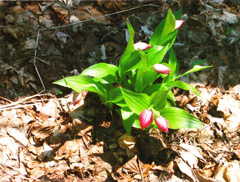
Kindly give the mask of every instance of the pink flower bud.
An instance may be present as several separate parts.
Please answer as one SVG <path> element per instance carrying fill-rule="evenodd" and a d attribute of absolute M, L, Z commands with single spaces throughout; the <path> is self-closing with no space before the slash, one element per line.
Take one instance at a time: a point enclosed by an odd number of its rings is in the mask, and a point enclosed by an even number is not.
<path fill-rule="evenodd" d="M 73 102 L 74 106 L 78 104 L 81 100 L 82 98 L 82 94 L 80 93 L 78 93 L 74 91 L 73 98 Z"/>
<path fill-rule="evenodd" d="M 176 30 L 180 28 L 184 22 L 184 20 L 176 20 L 175 25 L 175 30 Z"/>
<path fill-rule="evenodd" d="M 168 121 L 169 120 L 167 120 L 163 117 L 161 116 L 157 118 L 156 117 L 155 122 L 160 130 L 168 133 L 169 132 L 168 128 L 168 125 L 171 127 Z"/>
<path fill-rule="evenodd" d="M 135 51 L 136 50 L 140 49 L 143 50 L 147 49 L 151 47 L 152 46 L 148 44 L 143 42 L 138 42 L 134 44 Z"/>
<path fill-rule="evenodd" d="M 161 74 L 171 74 L 169 72 L 172 70 L 168 67 L 162 64 L 154 64 L 154 67 L 155 71 Z"/>
<path fill-rule="evenodd" d="M 140 125 L 142 129 L 143 130 L 151 124 L 153 120 L 153 115 L 152 111 L 146 109 L 142 111 L 139 118 L 140 124 Z"/>

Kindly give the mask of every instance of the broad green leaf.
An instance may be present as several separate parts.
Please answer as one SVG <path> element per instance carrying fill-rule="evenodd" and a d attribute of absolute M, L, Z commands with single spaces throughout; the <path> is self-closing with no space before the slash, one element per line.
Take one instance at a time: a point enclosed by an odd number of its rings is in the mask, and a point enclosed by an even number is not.
<path fill-rule="evenodd" d="M 141 69 L 144 71 L 142 72 L 146 72 L 148 69 L 148 55 L 143 52 L 142 50 L 138 50 L 141 58 L 142 64 Z"/>
<path fill-rule="evenodd" d="M 135 87 L 135 91 L 138 92 L 142 92 L 143 88 L 143 78 L 142 80 L 143 73 L 139 68 L 138 70 L 136 80 Z"/>
<path fill-rule="evenodd" d="M 123 99 L 123 96 L 120 88 L 118 87 L 116 88 L 111 89 L 108 93 L 109 97 L 108 100 L 114 103 L 115 102 L 117 102 Z"/>
<path fill-rule="evenodd" d="M 134 46 L 134 30 L 131 24 L 127 22 L 127 25 L 129 33 L 129 38 L 127 46 L 125 51 L 122 56 L 123 58 L 126 54 L 127 55 L 132 52 L 135 51 Z"/>
<path fill-rule="evenodd" d="M 152 66 L 148 71 L 144 73 L 143 78 L 143 88 L 144 90 L 146 86 L 151 86 L 156 79 L 160 77 L 159 73 L 156 72 Z"/>
<path fill-rule="evenodd" d="M 89 76 L 90 76 L 102 79 L 103 80 L 107 82 L 105 83 L 115 83 L 117 82 L 116 78 L 116 74 L 118 70 L 118 67 L 114 65 L 105 63 L 99 63 L 92 66 L 91 66 L 83 71 L 80 75 Z"/>
<path fill-rule="evenodd" d="M 125 101 L 129 108 L 134 112 L 139 115 L 140 115 L 143 110 L 149 108 L 149 96 L 147 94 L 143 93 L 137 93 L 132 91 L 125 88 L 121 88 L 122 93 Z"/>
<path fill-rule="evenodd" d="M 149 59 L 148 66 L 153 66 L 155 64 L 161 63 L 169 48 L 168 45 L 164 46 L 163 49 L 160 45 L 160 47 L 156 46 L 153 46 L 159 49 L 161 48 L 161 50 L 157 51 L 153 51 L 148 54 L 149 55 Z"/>
<path fill-rule="evenodd" d="M 190 73 L 197 72 L 198 71 L 212 67 L 213 66 L 201 66 L 197 65 L 195 66 L 190 70 L 181 75 L 177 76 L 175 79 L 175 80 L 181 77 Z"/>
<path fill-rule="evenodd" d="M 148 56 L 141 50 L 139 49 L 138 51 L 141 57 L 141 61 L 142 65 L 137 71 L 136 81 L 135 86 L 135 90 L 138 92 L 142 92 L 143 88 L 144 90 L 143 86 L 143 82 L 144 84 L 143 79 L 144 73 L 148 70 L 148 66 L 147 64 L 148 60 Z"/>
<path fill-rule="evenodd" d="M 131 129 L 134 122 L 139 116 L 127 107 L 122 107 L 121 109 L 121 113 L 123 121 L 123 125 L 128 134 L 130 134 Z"/>
<path fill-rule="evenodd" d="M 169 76 L 170 80 L 171 80 L 177 76 L 179 71 L 179 64 L 175 54 L 173 48 L 171 48 L 169 59 L 169 67 L 172 71 L 170 75 Z"/>
<path fill-rule="evenodd" d="M 127 57 L 129 57 L 129 55 L 135 51 L 134 46 L 134 32 L 133 28 L 130 23 L 127 23 L 127 25 L 129 33 L 129 38 L 127 46 L 123 54 L 120 59 L 119 64 L 119 73 L 120 77 L 122 77 L 124 73 L 124 65 L 127 64 L 128 60 Z"/>
<path fill-rule="evenodd" d="M 123 99 L 119 101 L 114 103 L 116 105 L 122 107 L 128 107 L 128 106 L 125 101 L 124 99 Z"/>
<path fill-rule="evenodd" d="M 169 50 L 170 49 L 175 41 L 175 40 L 177 36 L 178 30 L 173 30 L 175 31 L 171 32 L 164 37 L 161 41 L 161 45 L 164 46 L 168 45 Z"/>
<path fill-rule="evenodd" d="M 176 12 L 174 14 L 176 20 L 180 20 L 182 16 L 182 10 L 181 9 Z"/>
<path fill-rule="evenodd" d="M 59 80 L 52 83 L 55 84 L 65 87 L 70 88 L 70 86 L 66 84 L 67 83 L 63 80 L 65 79 L 60 79 L 62 80 Z"/>
<path fill-rule="evenodd" d="M 166 105 L 168 92 L 169 92 L 171 88 L 167 89 L 161 89 L 151 95 L 150 100 L 150 105 L 153 105 L 156 110 L 160 110 L 164 108 Z"/>
<path fill-rule="evenodd" d="M 176 87 L 180 88 L 184 90 L 188 90 L 193 92 L 200 97 L 201 97 L 198 92 L 197 89 L 190 85 L 182 81 L 174 81 L 174 87 Z"/>
<path fill-rule="evenodd" d="M 154 45 L 162 45 L 162 42 L 161 42 L 165 36 L 167 36 L 169 33 L 174 31 L 175 27 L 175 19 L 174 15 L 173 15 L 171 10 L 169 9 L 166 19 L 163 20 L 158 26 L 155 30 L 150 40 L 149 44 L 153 46 Z"/>
<path fill-rule="evenodd" d="M 144 90 L 144 94 L 145 93 L 150 96 L 151 95 L 155 92 L 159 90 L 160 89 L 162 84 L 160 83 L 156 83 L 158 84 L 154 84 L 148 87 Z"/>
<path fill-rule="evenodd" d="M 124 99 L 120 88 L 118 87 L 116 88 L 111 89 L 108 93 L 108 99 L 105 103 L 105 104 L 112 103 L 113 103 L 121 107 L 127 107 L 127 105 Z"/>
<path fill-rule="evenodd" d="M 132 53 L 123 59 L 125 59 L 127 60 L 123 62 L 122 66 L 122 70 L 125 72 L 127 72 L 141 67 L 142 66 L 141 57 L 139 53 L 139 51 L 134 51 L 136 52 L 132 52 Z M 162 51 L 160 51 L 164 48 L 161 46 L 152 46 L 151 48 L 144 50 L 144 53 L 148 55 L 148 66 L 152 66 L 153 64 L 161 62 L 163 58 L 166 53 L 163 52 L 167 52 L 166 48 Z"/>
<path fill-rule="evenodd" d="M 107 98 L 106 91 L 104 87 L 100 84 L 96 82 L 92 79 L 88 77 L 84 76 L 70 76 L 72 77 L 67 77 L 61 80 L 52 83 L 57 84 L 63 86 L 65 86 L 72 88 L 73 90 L 77 92 L 81 92 L 82 90 L 91 91 L 89 92 L 94 92 L 104 97 L 105 98 Z M 64 85 L 63 82 L 66 82 L 66 84 Z"/>
<path fill-rule="evenodd" d="M 139 118 L 136 118 L 132 126 L 132 127 L 136 128 L 141 129 Z"/>
<path fill-rule="evenodd" d="M 136 52 L 133 52 L 124 58 L 124 59 L 121 64 L 122 73 L 123 72 L 127 72 L 137 68 L 141 66 L 141 58 L 138 51 L 134 51 Z"/>
<path fill-rule="evenodd" d="M 172 103 L 175 107 L 176 106 L 175 97 L 172 91 L 170 90 L 168 93 L 168 98 Z"/>
<path fill-rule="evenodd" d="M 169 107 L 171 108 L 165 108 L 161 110 L 160 109 L 160 113 L 164 118 L 168 120 L 172 128 L 172 129 L 189 128 L 197 128 L 202 126 L 203 125 L 199 120 L 198 118 L 192 115 L 186 111 L 185 110 L 173 107 Z M 157 127 L 156 125 L 155 123 L 155 127 Z"/>

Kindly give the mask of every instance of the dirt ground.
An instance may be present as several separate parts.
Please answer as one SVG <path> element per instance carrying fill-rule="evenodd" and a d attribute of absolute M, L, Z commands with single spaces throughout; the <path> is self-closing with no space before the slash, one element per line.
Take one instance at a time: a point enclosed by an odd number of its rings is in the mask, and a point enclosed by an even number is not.
<path fill-rule="evenodd" d="M 135 181 L 168 181 L 233 182 L 240 181 L 240 119 L 238 115 L 240 111 L 240 55 L 240 1 L 225 0 L 151 1 L 94 1 L 68 0 L 66 1 L 31 2 L 29 1 L 15 2 L 0 1 L 0 181 Z M 73 107 L 72 99 L 74 95 L 70 89 L 60 87 L 51 83 L 65 76 L 77 75 L 90 65 L 101 62 L 117 64 L 127 44 L 127 29 L 126 22 L 130 22 L 135 30 L 135 42 L 141 41 L 148 42 L 155 28 L 164 19 L 169 8 L 174 12 L 182 8 L 185 22 L 179 31 L 176 42 L 173 47 L 180 64 L 180 73 L 190 69 L 194 62 L 205 65 L 212 65 L 213 68 L 183 77 L 182 80 L 194 86 L 199 91 L 201 98 L 192 93 L 178 89 L 174 89 L 177 106 L 186 110 L 200 119 L 205 126 L 197 129 L 190 129 L 170 130 L 167 134 L 155 129 L 144 132 L 133 128 L 130 136 L 126 134 L 120 117 L 114 112 L 110 112 L 101 102 L 97 95 L 83 91 L 81 97 L 81 102 Z"/>

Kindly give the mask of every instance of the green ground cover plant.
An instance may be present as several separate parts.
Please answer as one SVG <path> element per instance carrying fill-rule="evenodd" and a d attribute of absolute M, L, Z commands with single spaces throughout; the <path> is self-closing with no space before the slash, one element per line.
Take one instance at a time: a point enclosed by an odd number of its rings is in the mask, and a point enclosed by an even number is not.
<path fill-rule="evenodd" d="M 123 121 L 123 125 L 126 131 L 130 134 L 131 128 L 134 127 L 144 129 L 149 127 L 158 128 L 162 131 L 169 132 L 169 128 L 173 129 L 186 128 L 197 128 L 203 125 L 198 118 L 184 110 L 176 107 L 175 99 L 172 90 L 174 86 L 182 89 L 191 91 L 200 96 L 197 90 L 192 86 L 178 79 L 184 75 L 202 70 L 212 66 L 205 66 L 195 65 L 188 71 L 179 76 L 179 65 L 176 56 L 172 47 L 175 41 L 179 29 L 185 20 L 180 20 L 181 16 L 181 10 L 173 14 L 169 9 L 167 16 L 157 27 L 148 43 L 140 42 L 134 43 L 134 31 L 132 25 L 127 23 L 129 34 L 129 38 L 127 46 L 119 62 L 118 66 L 106 63 L 99 63 L 86 68 L 80 75 L 67 77 L 53 83 L 66 87 L 68 87 L 79 93 L 84 90 L 97 93 L 104 104 L 111 110 L 115 109 L 121 116 Z M 169 51 L 169 59 L 165 57 Z"/>

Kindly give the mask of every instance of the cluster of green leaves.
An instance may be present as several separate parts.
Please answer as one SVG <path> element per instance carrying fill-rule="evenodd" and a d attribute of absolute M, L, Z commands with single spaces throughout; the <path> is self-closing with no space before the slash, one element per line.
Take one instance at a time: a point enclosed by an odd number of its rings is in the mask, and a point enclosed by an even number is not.
<path fill-rule="evenodd" d="M 127 23 L 129 34 L 129 40 L 126 49 L 121 58 L 118 66 L 112 64 L 100 63 L 93 65 L 86 69 L 78 76 L 67 77 L 53 83 L 66 87 L 70 87 L 77 92 L 84 90 L 97 93 L 103 102 L 109 109 L 113 109 L 115 104 L 118 112 L 122 117 L 124 127 L 128 133 L 130 133 L 132 126 L 140 128 L 139 121 L 139 116 L 143 110 L 151 108 L 156 113 L 161 115 L 168 120 L 172 128 L 172 129 L 187 128 L 196 128 L 202 125 L 200 121 L 196 117 L 181 109 L 175 107 L 175 99 L 172 90 L 173 87 L 178 87 L 185 90 L 189 90 L 199 95 L 198 91 L 190 85 L 177 79 L 189 73 L 195 72 L 210 67 L 196 65 L 190 70 L 181 75 L 178 75 L 179 69 L 179 65 L 172 46 L 176 38 L 178 30 L 175 30 L 175 25 L 176 19 L 181 19 L 181 11 L 179 11 L 174 14 L 169 9 L 167 16 L 159 25 L 154 32 L 149 43 L 152 47 L 143 51 L 139 49 L 137 50 L 134 49 L 134 31 L 131 24 Z M 153 65 L 159 63 L 164 64 L 172 70 L 170 75 L 159 74 L 154 70 Z M 164 59 L 168 51 L 170 51 L 170 55 L 168 60 Z M 162 83 L 154 83 L 160 77 L 162 77 Z M 157 128 L 156 124 L 153 122 L 151 126 Z"/>

